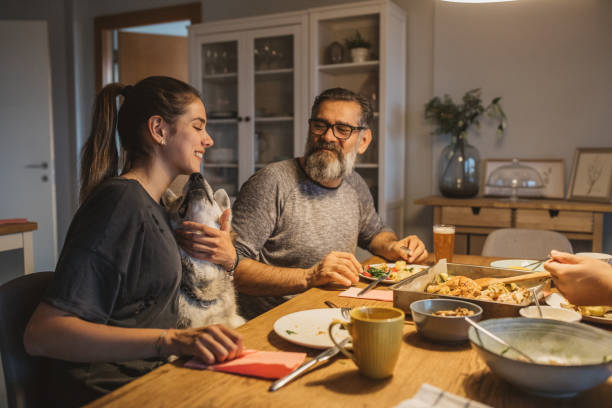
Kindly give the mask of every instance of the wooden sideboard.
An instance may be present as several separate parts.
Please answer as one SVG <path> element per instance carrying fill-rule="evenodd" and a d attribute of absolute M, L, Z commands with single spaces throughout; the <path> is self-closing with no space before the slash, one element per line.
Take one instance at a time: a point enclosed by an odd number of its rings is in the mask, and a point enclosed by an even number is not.
<path fill-rule="evenodd" d="M 414 204 L 432 206 L 434 210 L 434 224 L 451 224 L 456 226 L 456 237 L 455 252 L 459 254 L 480 254 L 484 241 L 489 233 L 500 228 L 512 228 L 543 229 L 561 232 L 571 240 L 582 240 L 591 242 L 593 252 L 602 252 L 603 230 L 603 214 L 612 211 L 612 204 L 538 199 L 521 200 L 513 202 L 508 199 L 478 197 L 470 199 L 455 199 L 438 196 L 431 196 L 415 200 Z"/>

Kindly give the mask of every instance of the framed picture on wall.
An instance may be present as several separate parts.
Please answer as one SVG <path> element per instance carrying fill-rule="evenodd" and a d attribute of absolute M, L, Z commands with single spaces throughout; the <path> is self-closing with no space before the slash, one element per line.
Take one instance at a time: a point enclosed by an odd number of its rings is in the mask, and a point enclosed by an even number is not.
<path fill-rule="evenodd" d="M 519 188 L 516 194 L 520 197 L 539 197 L 555 199 L 562 199 L 565 195 L 564 183 L 565 173 L 565 164 L 563 159 L 519 159 L 520 164 L 532 167 L 539 173 L 542 179 L 544 186 L 541 190 L 536 190 Z M 513 159 L 486 159 L 484 163 L 482 184 L 481 182 L 483 194 L 487 196 L 510 196 L 511 192 L 510 189 L 491 187 L 486 185 L 486 181 L 492 172 L 503 165 L 511 164 Z"/>
<path fill-rule="evenodd" d="M 612 148 L 578 148 L 575 152 L 567 198 L 571 200 L 578 200 L 608 202 L 610 200 L 612 192 Z"/>

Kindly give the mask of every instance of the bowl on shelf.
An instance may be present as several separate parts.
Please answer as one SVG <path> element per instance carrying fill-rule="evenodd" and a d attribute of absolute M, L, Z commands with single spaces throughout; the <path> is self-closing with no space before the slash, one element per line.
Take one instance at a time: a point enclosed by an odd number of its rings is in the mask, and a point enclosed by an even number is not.
<path fill-rule="evenodd" d="M 412 316 L 417 328 L 417 333 L 429 340 L 440 342 L 457 343 L 467 341 L 469 324 L 465 320 L 463 316 L 447 316 L 437 315 L 436 312 L 443 311 L 453 311 L 459 308 L 465 308 L 475 313 L 470 316 L 470 319 L 477 322 L 481 319 L 483 311 L 481 307 L 473 303 L 459 300 L 438 298 L 436 299 L 425 299 L 416 301 L 410 304 L 410 308 Z"/>
<path fill-rule="evenodd" d="M 483 327 L 532 358 L 536 362 L 528 362 L 517 353 L 494 340 L 485 334 L 471 327 L 468 332 L 470 342 L 492 371 L 501 378 L 530 393 L 547 397 L 571 397 L 582 391 L 592 388 L 604 382 L 612 373 L 612 333 L 581 323 L 573 323 L 547 319 L 503 318 L 486 320 L 479 323 Z"/>

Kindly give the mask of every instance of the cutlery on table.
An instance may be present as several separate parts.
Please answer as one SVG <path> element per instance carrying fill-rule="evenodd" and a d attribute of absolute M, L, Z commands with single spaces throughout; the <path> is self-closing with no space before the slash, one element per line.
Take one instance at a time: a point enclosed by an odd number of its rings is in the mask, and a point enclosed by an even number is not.
<path fill-rule="evenodd" d="M 530 362 L 535 363 L 535 361 L 530 357 L 523 352 L 511 345 L 488 330 L 483 327 L 479 324 L 473 321 L 467 317 L 464 317 L 465 321 L 474 327 L 477 331 L 481 331 L 494 340 L 498 342 L 503 345 L 509 349 L 511 349 L 519 354 Z"/>
<path fill-rule="evenodd" d="M 350 319 L 350 314 L 351 308 L 349 307 L 343 307 L 341 308 L 339 307 L 334 303 L 328 300 L 324 301 L 324 302 L 328 307 L 332 308 L 336 308 L 341 310 L 341 313 L 344 318 L 348 320 Z"/>
<path fill-rule="evenodd" d="M 358 293 L 357 292 L 357 297 L 364 295 L 366 293 L 372 289 L 376 286 L 382 281 L 388 278 L 391 272 L 391 270 L 388 271 L 388 272 L 383 275 L 379 277 L 374 281 L 373 281 L 369 284 L 362 290 Z"/>
<path fill-rule="evenodd" d="M 319 363 L 327 360 L 339 353 L 339 348 L 335 346 L 325 350 L 311 360 L 301 365 L 295 370 L 284 377 L 276 381 L 270 386 L 269 391 L 273 392 L 279 389 L 298 376 L 313 366 Z M 350 336 L 338 343 L 343 346 L 350 340 Z"/>
<path fill-rule="evenodd" d="M 530 288 L 531 293 L 533 297 L 535 304 L 537 307 L 537 308 L 539 315 L 540 318 L 543 318 L 543 314 L 535 291 L 535 288 Z"/>
<path fill-rule="evenodd" d="M 527 268 L 533 270 L 537 269 L 540 265 L 552 258 L 548 257 L 543 259 L 542 259 L 528 264 L 523 266 L 523 268 Z"/>

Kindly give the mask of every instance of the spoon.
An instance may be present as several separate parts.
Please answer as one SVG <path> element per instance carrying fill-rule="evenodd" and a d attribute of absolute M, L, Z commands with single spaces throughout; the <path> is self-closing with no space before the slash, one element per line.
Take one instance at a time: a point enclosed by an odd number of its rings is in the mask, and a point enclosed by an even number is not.
<path fill-rule="evenodd" d="M 464 317 L 465 320 L 476 329 L 481 331 L 490 337 L 494 340 L 505 346 L 509 349 L 512 349 L 530 362 L 535 363 L 533 359 L 521 351 L 514 347 L 509 344 L 505 341 L 489 331 L 477 323 L 476 323 L 467 317 Z"/>
<path fill-rule="evenodd" d="M 543 315 L 539 302 L 534 288 L 531 288 L 530 290 L 537 308 L 539 315 L 540 318 L 543 318 Z"/>

